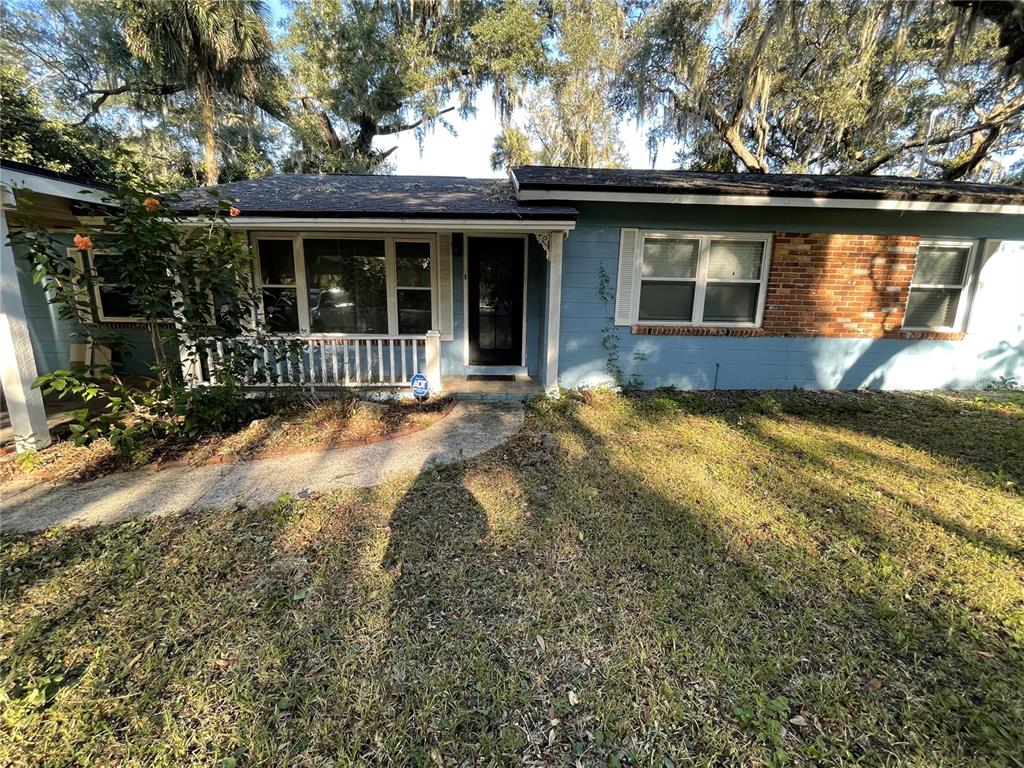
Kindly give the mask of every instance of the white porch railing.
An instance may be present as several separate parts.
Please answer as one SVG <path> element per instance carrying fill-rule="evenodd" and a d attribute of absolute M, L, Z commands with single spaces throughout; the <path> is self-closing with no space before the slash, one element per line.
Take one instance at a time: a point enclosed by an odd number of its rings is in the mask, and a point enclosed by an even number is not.
<path fill-rule="evenodd" d="M 336 387 L 355 388 L 404 386 L 414 374 L 421 373 L 427 377 L 432 392 L 441 393 L 440 352 L 440 332 L 432 331 L 422 336 L 404 335 L 344 336 L 336 334 L 297 334 L 277 335 L 264 338 L 246 337 L 202 340 L 182 356 L 182 366 L 186 381 L 194 385 L 216 384 L 218 376 L 229 370 L 249 387 Z"/>

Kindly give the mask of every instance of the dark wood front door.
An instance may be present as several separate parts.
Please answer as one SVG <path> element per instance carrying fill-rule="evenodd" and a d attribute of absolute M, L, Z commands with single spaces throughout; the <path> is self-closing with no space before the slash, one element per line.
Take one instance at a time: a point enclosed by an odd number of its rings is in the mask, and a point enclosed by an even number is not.
<path fill-rule="evenodd" d="M 469 237 L 467 245 L 467 286 L 469 361 L 471 365 L 522 365 L 522 350 L 525 246 L 523 238 Z"/>

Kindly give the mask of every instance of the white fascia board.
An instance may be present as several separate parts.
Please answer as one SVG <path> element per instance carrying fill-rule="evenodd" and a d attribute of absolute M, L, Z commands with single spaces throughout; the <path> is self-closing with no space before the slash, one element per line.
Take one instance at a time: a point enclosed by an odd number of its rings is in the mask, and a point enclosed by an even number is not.
<path fill-rule="evenodd" d="M 811 198 L 740 195 L 670 194 L 663 193 L 550 190 L 521 190 L 517 191 L 517 199 L 524 202 L 529 201 L 610 202 L 770 207 L 877 210 L 902 212 L 911 211 L 921 211 L 961 213 L 1024 214 L 1024 204 L 995 204 L 877 199 Z"/>
<path fill-rule="evenodd" d="M 289 230 L 310 231 L 314 230 L 432 232 L 446 231 L 457 232 L 470 231 L 569 232 L 575 228 L 575 222 L 563 220 L 479 219 L 376 218 L 338 218 L 320 217 L 312 218 L 300 217 L 284 218 L 244 216 L 226 219 L 224 223 L 230 228 L 262 231 L 277 230 Z M 205 220 L 186 220 L 185 225 L 208 224 Z"/>
<path fill-rule="evenodd" d="M 87 184 L 75 183 L 3 167 L 0 171 L 0 184 L 12 191 L 19 189 L 25 189 L 40 194 L 92 203 L 101 203 L 105 194 L 110 194 L 109 190 L 92 187 Z"/>

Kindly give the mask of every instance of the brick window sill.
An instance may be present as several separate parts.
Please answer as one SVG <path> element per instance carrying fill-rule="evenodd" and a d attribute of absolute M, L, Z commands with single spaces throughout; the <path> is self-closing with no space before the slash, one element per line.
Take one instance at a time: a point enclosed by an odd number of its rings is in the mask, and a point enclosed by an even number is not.
<path fill-rule="evenodd" d="M 754 327 L 700 326 L 669 326 L 647 325 L 632 325 L 631 329 L 632 335 L 683 336 L 718 336 L 755 337 L 764 335 L 763 329 Z"/>
<path fill-rule="evenodd" d="M 907 331 L 901 330 L 899 333 L 899 338 L 915 340 L 962 341 L 967 335 L 963 332 L 942 332 L 920 331 Z"/>
<path fill-rule="evenodd" d="M 812 329 L 796 331 L 767 331 L 763 328 L 708 326 L 673 326 L 639 325 L 634 324 L 630 327 L 632 335 L 653 336 L 706 336 L 751 337 L 793 337 L 895 339 L 945 341 L 958 341 L 965 338 L 965 332 L 942 332 L 887 330 L 882 333 L 859 333 L 853 332 L 827 333 Z"/>

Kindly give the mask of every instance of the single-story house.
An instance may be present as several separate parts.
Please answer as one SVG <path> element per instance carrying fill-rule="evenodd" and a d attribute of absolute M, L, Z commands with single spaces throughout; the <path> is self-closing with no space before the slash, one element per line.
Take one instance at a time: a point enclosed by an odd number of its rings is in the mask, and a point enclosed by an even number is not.
<path fill-rule="evenodd" d="M 614 382 L 642 387 L 717 388 L 909 389 L 966 388 L 1024 377 L 1024 189 L 1012 187 L 890 177 L 856 177 L 525 167 L 512 170 L 509 180 L 367 175 L 282 175 L 221 185 L 218 190 L 242 211 L 228 225 L 245 232 L 254 251 L 253 278 L 262 291 L 266 316 L 275 333 L 310 344 L 303 375 L 310 386 L 401 383 L 414 369 L 426 372 L 435 391 L 523 390 L 542 392 Z M 69 365 L 74 328 L 58 318 L 5 239 L 3 297 L 6 328 L 0 328 L 5 370 L 31 356 L 32 375 Z M 5 207 L 16 206 L 20 186 L 50 196 L 54 227 L 72 235 L 84 180 L 4 162 Z M 96 292 L 102 321 L 130 330 L 133 321 L 122 297 Z M 191 189 L 182 195 L 186 212 L 206 192 Z M 15 372 L 4 370 L 4 389 L 10 394 Z M 513 377 L 511 382 L 473 381 L 477 378 Z"/>

